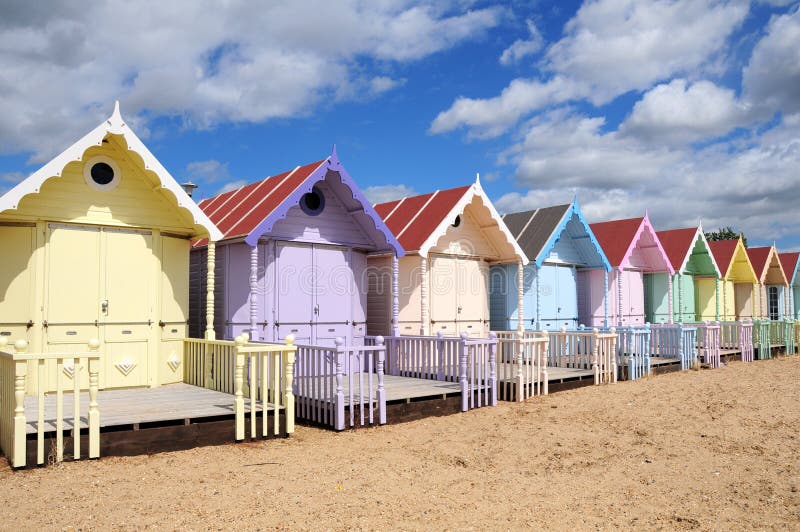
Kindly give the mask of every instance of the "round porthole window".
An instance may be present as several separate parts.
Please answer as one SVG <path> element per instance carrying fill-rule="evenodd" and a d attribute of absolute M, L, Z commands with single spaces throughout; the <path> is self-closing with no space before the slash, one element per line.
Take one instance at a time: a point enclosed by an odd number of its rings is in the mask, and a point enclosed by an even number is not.
<path fill-rule="evenodd" d="M 88 160 L 84 165 L 84 178 L 88 185 L 98 190 L 106 191 L 111 190 L 116 187 L 120 180 L 121 174 L 119 167 L 115 161 L 109 157 L 105 156 L 97 156 Z"/>
<path fill-rule="evenodd" d="M 323 211 L 325 204 L 325 198 L 321 191 L 315 185 L 310 192 L 305 194 L 301 197 L 300 204 L 302 210 L 307 214 L 311 216 L 319 215 Z"/>
<path fill-rule="evenodd" d="M 452 224 L 451 223 L 452 227 L 457 228 L 460 226 L 461 222 L 461 216 L 459 215 L 457 215 L 454 220 Z"/>

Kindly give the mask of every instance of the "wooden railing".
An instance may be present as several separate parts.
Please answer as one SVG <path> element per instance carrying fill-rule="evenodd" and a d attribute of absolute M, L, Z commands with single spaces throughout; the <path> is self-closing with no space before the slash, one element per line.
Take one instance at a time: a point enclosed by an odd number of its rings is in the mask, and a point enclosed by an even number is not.
<path fill-rule="evenodd" d="M 384 370 L 386 351 L 383 337 L 377 336 L 372 346 L 346 346 L 341 338 L 335 339 L 335 347 L 298 346 L 294 388 L 297 404 L 297 417 L 309 421 L 331 426 L 336 430 L 363 425 L 386 424 L 386 395 L 384 379 Z"/>
<path fill-rule="evenodd" d="M 770 341 L 772 346 L 783 346 L 785 354 L 794 354 L 795 349 L 794 338 L 794 320 L 778 320 L 770 321 Z"/>
<path fill-rule="evenodd" d="M 497 363 L 496 359 L 497 337 L 491 332 L 488 339 L 471 339 L 465 332 L 459 337 L 445 337 L 440 330 L 436 337 L 424 336 L 393 336 L 385 338 L 387 375 L 460 383 L 463 411 L 483 406 L 494 406 L 497 400 Z M 375 343 L 375 337 L 366 337 L 367 345 Z"/>
<path fill-rule="evenodd" d="M 753 320 L 753 347 L 756 355 L 759 360 L 762 360 L 771 358 L 771 326 L 769 320 Z"/>
<path fill-rule="evenodd" d="M 65 449 L 64 438 L 65 427 L 71 428 L 73 448 L 72 459 L 77 460 L 81 458 L 81 430 L 83 423 L 81 415 L 81 390 L 88 389 L 89 395 L 86 422 L 88 441 L 88 458 L 97 458 L 100 454 L 100 411 L 98 401 L 99 365 L 98 340 L 90 340 L 88 352 L 54 353 L 26 353 L 28 343 L 20 339 L 8 350 L 6 338 L 0 338 L 0 447 L 12 466 L 16 468 L 27 466 L 27 423 L 25 409 L 26 389 L 33 389 L 33 396 L 37 397 L 36 439 L 37 443 L 37 464 L 44 464 L 48 461 L 63 462 Z M 45 423 L 52 423 L 54 419 L 46 419 L 45 402 L 48 395 L 47 361 L 54 361 L 56 373 L 55 424 L 55 443 L 50 455 L 45 449 L 45 433 Z M 67 378 L 72 380 L 72 418 L 64 416 L 64 382 Z M 34 368 L 37 373 L 35 381 L 28 378 L 28 367 Z M 82 385 L 81 378 L 84 369 L 88 374 L 87 382 Z"/>
<path fill-rule="evenodd" d="M 754 358 L 753 323 L 749 321 L 724 321 L 720 323 L 720 345 L 722 350 L 738 350 L 741 354 L 741 360 L 744 362 L 752 362 Z"/>
<path fill-rule="evenodd" d="M 697 361 L 697 346 L 698 328 L 690 325 L 657 323 L 659 324 L 650 324 L 650 356 L 679 359 L 682 371 L 692 367 Z M 713 340 L 714 334 L 709 336 Z"/>
<path fill-rule="evenodd" d="M 618 366 L 627 366 L 627 379 L 632 380 L 651 374 L 650 346 L 650 340 L 651 330 L 649 326 L 643 327 L 622 327 L 615 329 L 618 336 L 617 343 L 617 362 Z"/>
<path fill-rule="evenodd" d="M 262 421 L 261 437 L 269 436 L 269 414 L 272 413 L 273 436 L 280 433 L 280 413 L 282 409 L 285 420 L 285 431 L 287 435 L 294 432 L 295 416 L 295 401 L 292 389 L 296 347 L 292 335 L 287 336 L 284 344 L 271 344 L 250 342 L 246 333 L 231 341 L 192 339 L 185 339 L 185 360 L 184 379 L 186 383 L 234 395 L 235 439 L 240 441 L 245 439 L 248 424 L 250 438 L 259 438 L 257 418 L 260 410 Z M 249 423 L 247 423 L 247 412 L 249 412 Z M 247 397 L 247 409 L 245 403 Z"/>
<path fill-rule="evenodd" d="M 796 352 L 800 352 L 800 320 L 794 320 L 794 339 L 795 353 L 789 353 L 794 355 Z"/>
<path fill-rule="evenodd" d="M 500 399 L 510 401 L 523 401 L 532 396 L 548 394 L 548 381 L 547 358 L 549 343 L 548 332 L 535 333 L 531 331 L 501 331 L 495 332 L 498 343 L 498 390 Z"/>

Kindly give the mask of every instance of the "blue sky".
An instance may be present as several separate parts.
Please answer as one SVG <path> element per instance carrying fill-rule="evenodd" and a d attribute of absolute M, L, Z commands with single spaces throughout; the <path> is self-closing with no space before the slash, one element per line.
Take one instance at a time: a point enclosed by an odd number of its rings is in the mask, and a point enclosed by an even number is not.
<path fill-rule="evenodd" d="M 499 209 L 506 212 L 566 202 L 576 195 L 591 222 L 649 213 L 658 230 L 702 223 L 707 230 L 730 224 L 746 233 L 752 245 L 776 242 L 784 249 L 800 249 L 798 219 L 800 195 L 800 15 L 797 1 L 695 2 L 598 0 L 593 2 L 532 1 L 495 3 L 464 0 L 417 2 L 403 0 L 322 2 L 302 0 L 286 3 L 231 1 L 223 11 L 211 2 L 138 3 L 107 1 L 88 12 L 70 3 L 3 3 L 0 25 L 0 190 L 9 188 L 107 117 L 118 98 L 125 118 L 176 179 L 197 181 L 201 197 L 327 156 L 334 142 L 345 166 L 371 198 L 381 200 L 469 183 L 477 173 Z"/>

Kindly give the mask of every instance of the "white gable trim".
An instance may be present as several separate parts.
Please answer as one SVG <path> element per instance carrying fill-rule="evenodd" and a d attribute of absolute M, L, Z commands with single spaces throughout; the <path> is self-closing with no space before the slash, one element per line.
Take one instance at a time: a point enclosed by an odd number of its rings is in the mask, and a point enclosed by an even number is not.
<path fill-rule="evenodd" d="M 465 209 L 472 201 L 476 195 L 480 198 L 484 207 L 489 210 L 492 219 L 496 222 L 501 233 L 505 238 L 507 244 L 513 248 L 514 254 L 524 265 L 528 264 L 528 258 L 519 245 L 503 221 L 501 217 L 494 207 L 488 196 L 483 189 L 478 178 L 465 193 L 439 225 L 431 233 L 420 247 L 419 252 L 421 256 L 426 257 L 431 248 L 435 246 L 438 241 L 446 232 L 452 221 L 455 216 L 463 214 Z"/>
<path fill-rule="evenodd" d="M 222 239 L 222 234 L 197 205 L 126 124 L 120 114 L 118 101 L 116 102 L 113 114 L 93 130 L 10 190 L 0 198 L 0 212 L 17 209 L 21 200 L 27 195 L 39 193 L 44 182 L 53 177 L 59 177 L 68 163 L 81 160 L 85 151 L 92 146 L 100 146 L 107 134 L 121 135 L 126 141 L 129 150 L 136 152 L 142 159 L 144 168 L 155 173 L 161 184 L 161 188 L 166 189 L 174 195 L 177 205 L 191 212 L 194 223 L 206 229 L 211 241 Z"/>
<path fill-rule="evenodd" d="M 722 277 L 718 266 L 702 229 L 702 226 L 698 226 L 695 236 L 691 243 L 688 251 L 684 258 L 680 268 L 677 273 L 684 274 L 686 268 L 691 255 L 696 244 L 700 240 L 704 243 L 710 259 L 718 278 Z"/>

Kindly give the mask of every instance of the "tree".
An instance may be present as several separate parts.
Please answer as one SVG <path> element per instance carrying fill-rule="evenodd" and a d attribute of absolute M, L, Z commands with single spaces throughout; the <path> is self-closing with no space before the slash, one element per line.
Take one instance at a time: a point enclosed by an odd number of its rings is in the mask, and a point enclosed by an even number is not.
<path fill-rule="evenodd" d="M 725 227 L 722 227 L 715 231 L 707 232 L 706 231 L 705 236 L 708 241 L 737 240 L 741 236 L 745 247 L 747 247 L 747 240 L 742 232 L 736 232 L 730 225 Z"/>

